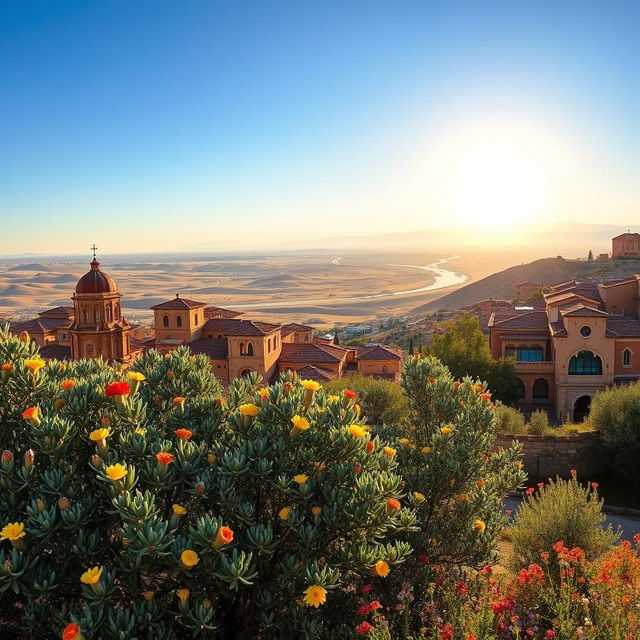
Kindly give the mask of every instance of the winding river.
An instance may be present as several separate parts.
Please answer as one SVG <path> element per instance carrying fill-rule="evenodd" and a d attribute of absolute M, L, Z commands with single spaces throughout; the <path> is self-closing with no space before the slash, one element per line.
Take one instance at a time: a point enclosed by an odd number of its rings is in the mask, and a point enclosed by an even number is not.
<path fill-rule="evenodd" d="M 454 256 L 441 259 L 431 264 L 425 265 L 388 264 L 389 267 L 402 267 L 419 269 L 431 272 L 434 276 L 434 281 L 430 284 L 423 287 L 393 292 L 345 297 L 332 297 L 328 298 L 256 303 L 248 304 L 233 304 L 233 308 L 273 308 L 306 306 L 312 304 L 323 304 L 339 302 L 353 302 L 397 296 L 437 290 L 462 284 L 468 280 L 468 275 L 441 268 L 441 266 L 459 257 Z M 340 264 L 340 258 L 336 258 L 331 262 L 336 265 Z"/>

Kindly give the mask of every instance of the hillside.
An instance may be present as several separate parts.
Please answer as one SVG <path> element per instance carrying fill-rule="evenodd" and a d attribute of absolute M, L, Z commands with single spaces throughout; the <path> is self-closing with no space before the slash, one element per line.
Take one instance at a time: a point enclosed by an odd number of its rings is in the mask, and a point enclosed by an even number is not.
<path fill-rule="evenodd" d="M 547 285 L 559 284 L 576 277 L 617 278 L 640 272 L 640 260 L 625 260 L 595 261 L 591 262 L 565 259 L 560 257 L 537 260 L 533 262 L 511 267 L 460 288 L 455 291 L 414 309 L 413 313 L 427 313 L 446 308 L 458 309 L 488 298 L 509 300 L 515 298 L 515 285 L 520 282 L 531 281 Z"/>

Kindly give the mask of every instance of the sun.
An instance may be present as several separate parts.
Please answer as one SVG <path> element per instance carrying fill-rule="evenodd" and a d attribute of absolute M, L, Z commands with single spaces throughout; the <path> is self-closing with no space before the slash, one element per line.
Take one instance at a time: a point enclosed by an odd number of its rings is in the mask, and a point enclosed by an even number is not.
<path fill-rule="evenodd" d="M 520 223 L 537 221 L 541 213 L 545 194 L 544 172 L 537 159 L 525 148 L 506 142 L 484 142 L 475 145 L 471 140 L 470 145 L 464 145 L 456 155 L 453 164 L 450 185 L 450 200 L 452 213 L 458 223 L 466 223 L 481 220 L 490 225 L 516 225 Z"/>

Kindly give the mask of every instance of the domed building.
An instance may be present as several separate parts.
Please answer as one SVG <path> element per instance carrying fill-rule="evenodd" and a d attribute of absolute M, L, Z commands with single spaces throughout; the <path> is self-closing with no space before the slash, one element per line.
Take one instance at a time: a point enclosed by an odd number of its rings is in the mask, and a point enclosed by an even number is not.
<path fill-rule="evenodd" d="M 118 291 L 115 281 L 100 269 L 100 264 L 94 255 L 89 271 L 81 277 L 77 284 L 72 298 L 74 306 L 74 319 L 69 328 L 71 353 L 73 359 L 102 357 L 104 360 L 126 362 L 131 358 L 131 350 L 129 333 L 130 325 L 121 313 L 121 295 Z"/>

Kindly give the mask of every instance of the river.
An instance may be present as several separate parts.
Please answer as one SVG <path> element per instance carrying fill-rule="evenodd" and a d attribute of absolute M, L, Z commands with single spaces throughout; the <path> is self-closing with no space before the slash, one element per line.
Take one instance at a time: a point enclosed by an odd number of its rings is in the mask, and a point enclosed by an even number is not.
<path fill-rule="evenodd" d="M 425 265 L 388 264 L 389 267 L 402 267 L 419 269 L 432 272 L 434 276 L 434 280 L 431 284 L 418 288 L 393 292 L 346 297 L 333 297 L 317 299 L 295 300 L 272 302 L 233 304 L 234 309 L 245 308 L 267 308 L 294 307 L 341 302 L 355 302 L 373 299 L 389 298 L 395 296 L 411 294 L 437 290 L 462 284 L 468 280 L 468 275 L 441 268 L 441 266 L 459 257 L 453 256 L 448 258 L 443 258 L 431 264 Z M 331 263 L 339 266 L 341 258 L 335 258 Z"/>

